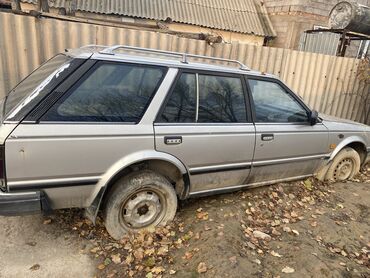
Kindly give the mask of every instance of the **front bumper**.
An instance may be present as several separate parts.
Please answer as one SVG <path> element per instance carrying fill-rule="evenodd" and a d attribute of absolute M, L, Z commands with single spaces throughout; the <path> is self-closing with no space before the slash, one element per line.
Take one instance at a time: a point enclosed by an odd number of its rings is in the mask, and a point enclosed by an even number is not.
<path fill-rule="evenodd" d="M 37 213 L 43 210 L 47 207 L 47 201 L 45 195 L 41 191 L 33 192 L 13 193 L 9 193 L 0 191 L 0 215 L 6 216 L 10 216 L 30 214 Z"/>

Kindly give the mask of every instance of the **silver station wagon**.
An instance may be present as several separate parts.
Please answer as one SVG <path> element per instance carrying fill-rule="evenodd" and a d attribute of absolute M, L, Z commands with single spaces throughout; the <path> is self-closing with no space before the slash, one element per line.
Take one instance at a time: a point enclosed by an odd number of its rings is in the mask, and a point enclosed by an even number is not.
<path fill-rule="evenodd" d="M 370 126 L 322 115 L 312 110 L 276 76 L 252 71 L 239 61 L 125 46 L 87 46 L 57 55 L 42 65 L 16 86 L 2 102 L 0 134 L 0 215 L 14 215 L 74 207 L 86 208 L 87 216 L 94 222 L 99 210 L 103 211 L 106 228 L 113 238 L 119 239 L 126 233 L 151 226 L 162 225 L 174 218 L 178 201 L 186 198 L 226 192 L 254 186 L 305 178 L 316 174 L 318 178 L 341 181 L 352 178 L 370 158 Z"/>

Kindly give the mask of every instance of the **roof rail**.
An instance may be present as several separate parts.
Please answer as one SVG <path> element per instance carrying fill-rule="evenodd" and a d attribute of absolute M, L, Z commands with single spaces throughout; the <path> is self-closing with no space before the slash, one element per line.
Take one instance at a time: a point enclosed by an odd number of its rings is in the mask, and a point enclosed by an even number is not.
<path fill-rule="evenodd" d="M 115 55 L 114 51 L 118 50 L 119 49 L 124 49 L 145 52 L 163 54 L 165 55 L 174 56 L 180 57 L 182 63 L 188 63 L 188 58 L 208 59 L 208 60 L 224 62 L 238 64 L 240 69 L 243 70 L 249 70 L 251 69 L 239 61 L 237 60 L 222 58 L 207 56 L 191 54 L 186 53 L 176 52 L 161 50 L 147 48 L 137 47 L 122 45 L 115 45 L 113 46 L 104 48 L 103 50 L 99 51 L 99 53 L 104 54 L 111 55 Z"/>

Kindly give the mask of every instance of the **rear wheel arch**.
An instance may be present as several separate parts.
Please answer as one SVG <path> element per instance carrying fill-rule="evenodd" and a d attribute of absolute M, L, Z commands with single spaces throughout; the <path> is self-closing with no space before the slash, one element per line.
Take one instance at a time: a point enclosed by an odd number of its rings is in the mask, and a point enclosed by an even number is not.
<path fill-rule="evenodd" d="M 121 166 L 112 166 L 116 169 L 107 179 L 100 182 L 101 184 L 97 186 L 96 190 L 91 202 L 90 206 L 86 208 L 86 215 L 94 224 L 98 213 L 104 204 L 105 199 L 113 185 L 123 177 L 133 172 L 148 169 L 146 170 L 151 170 L 167 178 L 174 187 L 179 199 L 187 199 L 190 189 L 190 177 L 188 171 L 181 161 L 171 155 L 164 153 L 157 154 L 154 150 L 152 153 L 145 152 L 145 154 L 140 153 L 132 155 L 131 163 L 122 163 Z"/>
<path fill-rule="evenodd" d="M 105 191 L 102 197 L 102 204 L 103 206 L 107 195 L 108 195 L 110 190 L 118 180 L 127 175 L 134 172 L 138 172 L 144 170 L 150 170 L 159 174 L 165 177 L 174 187 L 177 194 L 180 199 L 185 199 L 187 196 L 190 188 L 189 179 L 189 173 L 182 173 L 180 169 L 174 164 L 168 161 L 158 158 L 154 158 L 156 159 L 151 159 L 139 161 L 131 164 L 123 168 L 118 172 L 109 180 L 105 186 Z"/>

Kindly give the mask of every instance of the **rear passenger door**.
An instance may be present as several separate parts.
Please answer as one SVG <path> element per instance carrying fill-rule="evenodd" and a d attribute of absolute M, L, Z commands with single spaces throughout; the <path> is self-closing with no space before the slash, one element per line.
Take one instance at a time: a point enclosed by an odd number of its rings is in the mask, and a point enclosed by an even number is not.
<path fill-rule="evenodd" d="M 264 78 L 250 77 L 248 80 L 254 111 L 254 115 L 256 130 L 256 145 L 252 171 L 249 183 L 264 182 L 272 182 L 282 179 L 304 177 L 312 174 L 328 154 L 329 150 L 327 129 L 321 122 L 314 125 L 310 125 L 309 116 L 310 111 L 303 102 L 278 80 L 269 78 Z"/>
<path fill-rule="evenodd" d="M 205 72 L 187 71 L 179 71 L 178 76 L 160 111 L 154 124 L 156 149 L 174 155 L 184 163 L 190 172 L 191 186 L 191 194 L 202 194 L 215 189 L 220 190 L 230 187 L 245 184 L 249 174 L 253 157 L 255 141 L 255 129 L 252 123 L 247 94 L 245 80 L 240 75 Z"/>

